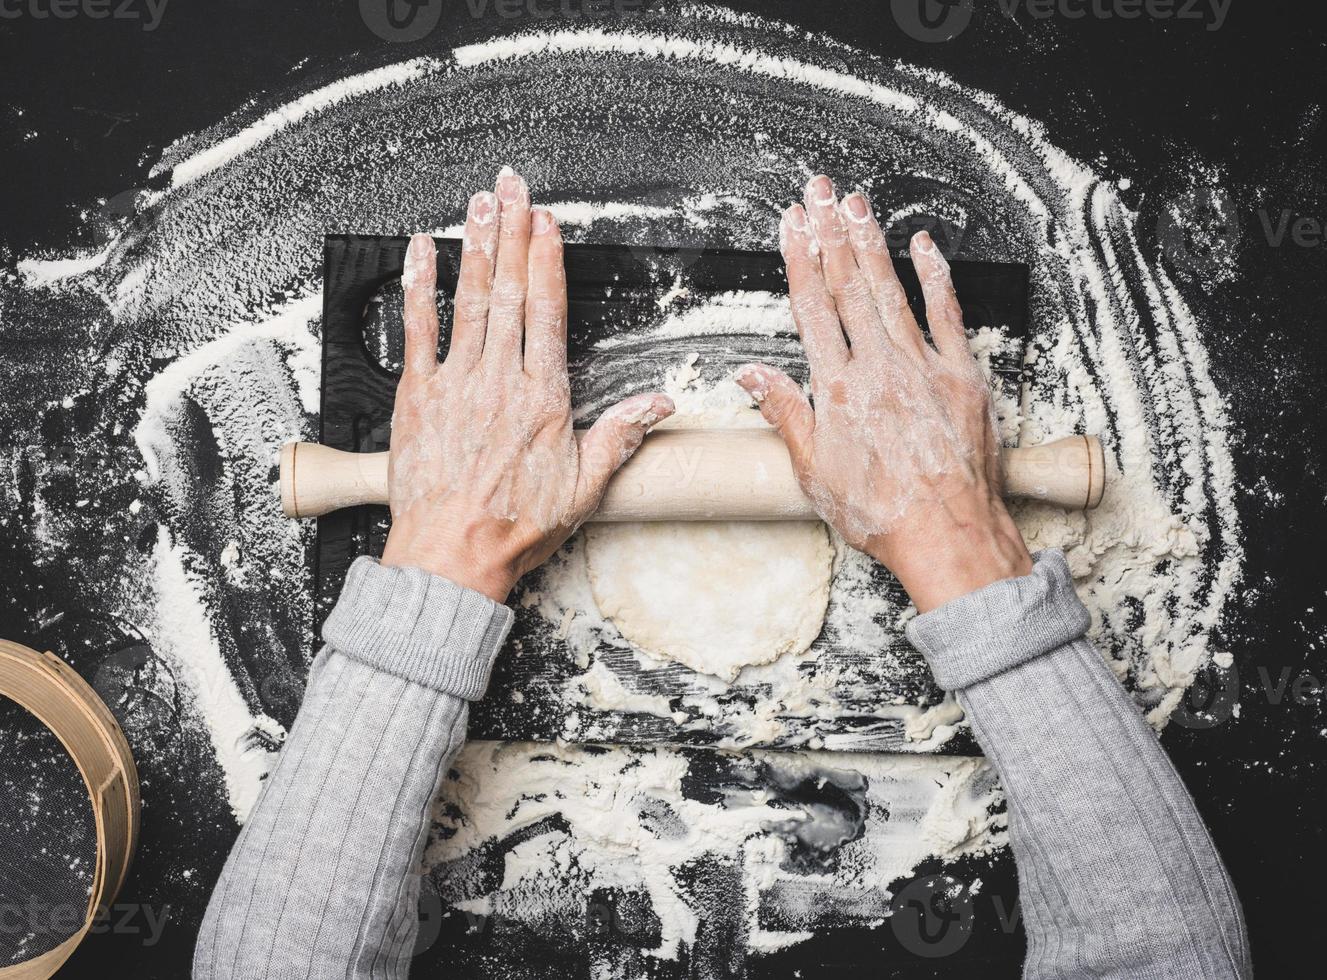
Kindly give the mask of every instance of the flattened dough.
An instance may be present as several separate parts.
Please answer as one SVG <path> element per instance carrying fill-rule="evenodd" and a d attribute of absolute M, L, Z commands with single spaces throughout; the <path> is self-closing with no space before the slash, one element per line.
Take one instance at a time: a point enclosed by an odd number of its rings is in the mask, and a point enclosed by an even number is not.
<path fill-rule="evenodd" d="M 593 524 L 586 527 L 588 571 L 594 598 L 602 615 L 612 621 L 630 644 L 656 657 L 678 662 L 732 682 L 744 666 L 768 663 L 785 654 L 804 652 L 817 637 L 823 625 L 830 590 L 834 552 L 824 525 L 818 522 L 661 522 L 634 524 Z"/>

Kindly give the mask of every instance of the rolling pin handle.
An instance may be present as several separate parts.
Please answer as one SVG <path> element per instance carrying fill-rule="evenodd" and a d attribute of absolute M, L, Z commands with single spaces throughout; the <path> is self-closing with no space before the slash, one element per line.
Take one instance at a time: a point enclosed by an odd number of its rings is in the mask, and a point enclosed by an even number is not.
<path fill-rule="evenodd" d="M 1071 510 L 1089 510 L 1098 506 L 1103 498 L 1105 486 L 1105 464 L 1104 451 L 1099 438 L 1093 435 L 1076 435 L 1040 445 L 1004 451 L 1004 495 L 1046 502 Z"/>
<path fill-rule="evenodd" d="M 280 488 L 283 514 L 292 518 L 313 518 L 343 508 L 367 504 L 387 504 L 389 453 L 349 453 L 312 443 L 292 442 L 283 446 L 280 463 Z"/>
<path fill-rule="evenodd" d="M 282 511 L 285 517 L 298 519 L 302 516 L 299 511 L 296 494 L 296 462 L 301 442 L 289 442 L 283 445 L 280 456 L 279 477 Z"/>

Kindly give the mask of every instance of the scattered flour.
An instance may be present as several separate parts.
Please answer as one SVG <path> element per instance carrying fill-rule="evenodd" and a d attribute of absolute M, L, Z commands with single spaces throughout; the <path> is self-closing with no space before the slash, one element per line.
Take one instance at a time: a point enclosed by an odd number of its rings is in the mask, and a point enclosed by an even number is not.
<path fill-rule="evenodd" d="M 686 720 L 686 713 L 673 711 L 669 699 L 660 695 L 647 694 L 628 690 L 616 674 L 601 661 L 596 661 L 590 669 L 573 679 L 568 685 L 574 688 L 571 694 L 601 708 L 633 714 L 648 714 L 671 719 L 680 723 Z"/>
<path fill-rule="evenodd" d="M 169 166 L 172 188 L 178 188 L 197 180 L 227 165 L 287 128 L 294 126 L 310 116 L 351 98 L 362 97 L 386 87 L 405 85 L 425 72 L 439 69 L 441 63 L 431 58 L 422 58 L 348 77 L 309 93 L 269 113 L 238 132 Z"/>
<path fill-rule="evenodd" d="M 602 887 L 647 894 L 662 936 L 650 955 L 671 960 L 696 943 L 703 910 L 689 893 L 688 869 L 717 855 L 740 855 L 745 911 L 738 909 L 756 948 L 776 948 L 803 940 L 826 922 L 827 906 L 851 894 L 855 909 L 842 924 L 877 926 L 890 914 L 890 884 L 905 876 L 923 860 L 985 854 L 1007 839 L 998 788 L 985 761 L 968 758 L 754 752 L 697 761 L 707 754 L 617 747 L 607 750 L 473 741 L 462 752 L 434 810 L 438 825 L 425 857 L 445 902 L 468 911 L 532 921 L 584 915 L 580 897 Z M 467 876 L 448 872 L 488 842 L 540 828 L 545 828 L 506 852 L 500 880 L 480 897 L 471 893 Z M 682 785 L 717 761 L 719 798 L 702 803 Z M 759 911 L 777 904 L 781 928 L 763 927 Z M 807 788 L 830 785 L 840 791 L 810 803 Z"/>
<path fill-rule="evenodd" d="M 877 205 L 961 224 L 962 257 L 1026 261 L 1033 283 L 1032 379 L 1021 405 L 1002 405 L 1002 422 L 1027 445 L 1077 430 L 1102 433 L 1112 465 L 1105 506 L 1087 515 L 1020 503 L 1016 516 L 1033 546 L 1065 548 L 1103 653 L 1160 728 L 1212 651 L 1243 563 L 1226 408 L 1209 372 L 1201 322 L 1112 185 L 1053 145 L 1040 125 L 939 73 L 881 60 L 790 27 L 703 6 L 654 10 L 625 30 L 539 31 L 480 43 L 349 77 L 263 111 L 251 110 L 170 148 L 155 169 L 170 186 L 135 198 L 143 213 L 99 254 L 26 256 L 0 284 L 10 328 L 41 337 L 50 322 L 69 323 L 68 355 L 45 365 L 48 405 L 13 442 L 36 441 L 51 413 L 85 409 L 97 419 L 75 449 L 95 465 L 106 497 L 144 502 L 105 517 L 117 540 L 144 542 L 107 565 L 77 569 L 109 596 L 149 588 L 151 622 L 129 598 L 104 613 L 139 621 L 199 709 L 236 815 L 248 813 L 281 733 L 266 678 L 296 678 L 307 657 L 305 550 L 310 536 L 280 516 L 269 474 L 282 439 L 312 434 L 317 401 L 316 298 L 323 233 L 456 228 L 467 196 L 510 160 L 556 208 L 572 239 L 652 243 L 668 230 L 718 246 L 772 249 L 780 210 L 815 169 L 871 193 Z M 687 752 L 477 743 L 461 754 L 429 856 L 452 906 L 500 911 L 531 927 L 582 913 L 583 887 L 602 881 L 647 892 L 663 927 L 657 956 L 681 955 L 707 917 L 727 913 L 747 922 L 750 947 L 770 950 L 803 940 L 839 916 L 878 923 L 888 905 L 882 886 L 930 858 L 984 853 L 1004 841 L 997 790 L 982 760 L 923 756 Z M 720 746 L 753 746 L 809 729 L 805 747 L 861 748 L 861 739 L 814 735 L 815 718 L 851 716 L 863 677 L 818 667 L 814 650 L 746 669 L 735 685 L 697 675 L 677 700 L 627 686 L 601 652 L 612 627 L 596 611 L 579 538 L 518 599 L 562 631 L 582 672 L 566 689 L 585 704 L 721 733 Z M 731 334 L 734 347 L 794 354 L 786 304 L 769 295 L 733 294 L 702 314 L 676 291 L 652 339 L 676 346 Z M 840 548 L 824 626 L 837 643 L 889 651 L 910 611 L 881 588 L 867 559 Z M 39 563 L 67 562 L 88 511 L 52 493 L 20 497 L 3 485 L 5 509 L 22 513 Z M 745 905 L 710 909 L 683 886 L 688 861 L 740 851 Z M 930 753 L 942 746 L 956 725 L 952 705 L 904 702 L 884 707 Z M 803 782 L 866 803 L 859 838 L 835 837 L 852 813 L 799 807 L 786 788 Z M 486 846 L 507 846 L 501 880 L 479 893 L 447 867 Z M 748 418 L 695 359 L 672 379 L 690 407 L 712 402 Z M 727 767 L 725 799 L 701 803 L 682 786 L 688 771 L 709 764 Z M 268 633 L 245 636 L 223 612 L 242 598 Z M 508 835 L 554 816 L 546 831 L 508 846 Z M 833 901 L 833 895 L 862 894 L 861 913 Z M 194 466 L 202 447 L 215 464 L 203 481 Z M 568 735 L 593 738 L 594 719 Z M 605 92 L 623 112 L 604 117 Z M 222 559 L 233 540 L 241 565 Z M 602 354 L 630 360 L 607 340 Z M 734 697 L 748 682 L 762 697 Z"/>
<path fill-rule="evenodd" d="M 156 594 L 160 597 L 158 633 L 152 638 L 159 650 L 163 651 L 196 697 L 211 734 L 213 746 L 228 783 L 231 805 L 238 819 L 244 820 L 258 795 L 261 780 L 271 766 L 271 755 L 250 740 L 255 725 L 271 726 L 271 719 L 255 717 L 244 700 L 218 648 L 211 616 L 199 600 L 198 591 L 185 566 L 186 556 L 172 543 L 168 530 L 161 528 L 154 552 Z"/>

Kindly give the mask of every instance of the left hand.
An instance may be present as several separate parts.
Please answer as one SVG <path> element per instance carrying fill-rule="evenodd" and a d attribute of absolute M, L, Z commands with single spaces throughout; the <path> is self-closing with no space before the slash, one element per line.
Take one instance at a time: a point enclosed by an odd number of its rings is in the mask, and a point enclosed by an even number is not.
<path fill-rule="evenodd" d="M 633 396 L 603 413 L 579 447 L 573 435 L 566 357 L 567 299 L 560 230 L 550 211 L 531 208 L 526 183 L 520 176 L 504 169 L 494 192 L 475 193 L 468 207 L 450 347 L 443 363 L 437 362 L 436 249 L 429 235 L 413 236 L 404 265 L 406 365 L 395 396 L 388 490 L 393 521 L 382 560 L 387 565 L 418 567 L 503 602 L 519 577 L 546 560 L 597 507 L 610 477 L 633 454 L 651 425 L 673 413 L 672 400 L 660 393 Z"/>

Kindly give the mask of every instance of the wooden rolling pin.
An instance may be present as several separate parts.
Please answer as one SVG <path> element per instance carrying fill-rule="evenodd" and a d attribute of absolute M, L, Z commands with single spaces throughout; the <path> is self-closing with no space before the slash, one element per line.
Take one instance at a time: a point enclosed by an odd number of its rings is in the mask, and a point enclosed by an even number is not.
<path fill-rule="evenodd" d="M 613 478 L 592 522 L 687 520 L 806 520 L 819 519 L 797 482 L 783 441 L 774 431 L 757 429 L 706 430 L 666 429 L 650 433 L 636 453 Z M 284 445 L 280 465 L 281 499 L 286 517 L 313 518 L 347 506 L 388 503 L 388 453 L 353 454 L 305 442 Z M 1068 509 L 1092 509 L 1100 503 L 1104 490 L 1105 467 L 1102 447 L 1096 436 L 1076 435 L 1038 446 L 1003 450 L 1006 496 L 1041 500 Z"/>

